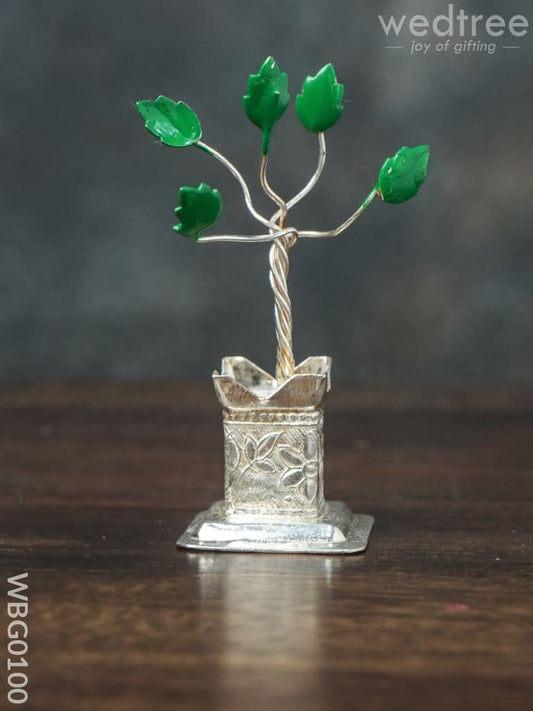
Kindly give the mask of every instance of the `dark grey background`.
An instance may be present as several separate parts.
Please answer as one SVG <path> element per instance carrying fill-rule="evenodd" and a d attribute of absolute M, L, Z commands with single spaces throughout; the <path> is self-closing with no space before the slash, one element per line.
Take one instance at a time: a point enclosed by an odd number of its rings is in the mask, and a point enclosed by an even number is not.
<path fill-rule="evenodd" d="M 221 189 L 226 207 L 216 231 L 254 232 L 256 223 L 247 216 L 238 187 L 221 166 L 199 151 L 164 148 L 144 130 L 133 101 L 163 93 L 192 105 L 203 123 L 204 139 L 235 161 L 255 188 L 260 132 L 248 122 L 240 104 L 247 77 L 271 53 L 288 75 L 293 98 L 305 76 L 331 60 L 345 86 L 345 114 L 328 135 L 329 163 L 317 190 L 294 213 L 291 223 L 312 229 L 332 228 L 353 211 L 372 185 L 382 160 L 402 145 L 430 144 L 430 174 L 416 199 L 399 207 L 376 203 L 358 224 L 336 241 L 300 243 L 291 256 L 291 288 L 294 306 L 296 358 L 318 353 L 333 355 L 335 378 L 362 383 L 533 382 L 532 213 L 531 129 L 532 95 L 531 32 L 519 40 L 520 49 L 484 54 L 410 56 L 407 50 L 389 51 L 376 14 L 424 12 L 429 17 L 446 10 L 447 2 L 356 2 L 352 0 L 83 0 L 4 0 L 0 5 L 2 187 L 0 254 L 0 378 L 7 381 L 48 377 L 206 377 L 224 354 L 244 354 L 271 370 L 275 352 L 266 245 L 193 245 L 170 230 L 179 185 L 206 182 Z M 275 129 L 271 153 L 271 182 L 282 194 L 291 195 L 306 181 L 316 162 L 315 138 L 301 128 L 291 107 Z M 530 2 L 456 2 L 469 13 L 529 14 Z M 256 190 L 258 206 L 270 209 Z"/>

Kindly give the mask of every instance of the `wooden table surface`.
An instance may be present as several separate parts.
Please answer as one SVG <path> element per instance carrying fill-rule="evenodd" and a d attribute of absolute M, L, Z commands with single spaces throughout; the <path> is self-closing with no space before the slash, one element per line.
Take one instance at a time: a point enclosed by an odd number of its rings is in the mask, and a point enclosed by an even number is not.
<path fill-rule="evenodd" d="M 533 588 L 532 583 L 533 393 L 509 390 L 402 393 L 334 389 L 326 411 L 326 488 L 328 498 L 344 500 L 356 511 L 374 514 L 376 522 L 367 553 L 360 556 L 312 556 L 189 552 L 175 549 L 175 541 L 194 514 L 222 496 L 222 429 L 219 409 L 208 383 L 81 384 L 51 383 L 0 387 L 0 451 L 2 568 L 6 577 L 29 571 L 29 702 L 21 707 L 39 711 L 295 710 L 524 711 L 533 709 Z M 6 662 L 2 662 L 0 708 L 6 701 Z"/>

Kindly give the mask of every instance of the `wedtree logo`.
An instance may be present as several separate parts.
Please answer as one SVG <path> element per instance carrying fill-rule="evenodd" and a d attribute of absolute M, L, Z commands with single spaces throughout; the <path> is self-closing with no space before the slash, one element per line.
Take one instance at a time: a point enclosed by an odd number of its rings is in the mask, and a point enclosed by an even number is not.
<path fill-rule="evenodd" d="M 462 8 L 456 10 L 453 3 L 448 3 L 447 14 L 439 14 L 431 18 L 423 14 L 391 16 L 387 18 L 378 14 L 378 20 L 387 38 L 405 38 L 406 34 L 411 36 L 410 54 L 419 53 L 426 54 L 431 50 L 438 52 L 452 51 L 456 54 L 467 52 L 481 52 L 492 54 L 496 51 L 497 45 L 493 38 L 507 38 L 514 44 L 503 44 L 498 46 L 502 49 L 519 49 L 516 40 L 526 35 L 529 28 L 528 20 L 524 15 L 516 14 L 507 19 L 500 14 L 483 15 L 469 14 Z M 404 44 L 387 45 L 387 49 L 404 49 Z M 437 38 L 433 41 L 427 42 L 427 36 Z M 463 38 L 452 44 L 452 38 Z M 437 41 L 442 38 L 448 38 L 444 41 Z"/>

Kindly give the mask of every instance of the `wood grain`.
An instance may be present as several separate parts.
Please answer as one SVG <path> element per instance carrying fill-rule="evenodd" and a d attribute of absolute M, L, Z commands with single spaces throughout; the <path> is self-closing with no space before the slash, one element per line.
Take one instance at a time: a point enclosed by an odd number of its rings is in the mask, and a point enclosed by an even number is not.
<path fill-rule="evenodd" d="M 194 514 L 222 496 L 222 434 L 218 407 L 203 385 L 112 384 L 97 386 L 64 383 L 0 388 L 1 541 L 4 577 L 29 570 L 30 623 L 30 700 L 25 708 L 41 711 L 262 710 L 442 710 L 529 711 L 533 708 L 532 573 L 533 411 L 525 394 L 445 395 L 406 398 L 406 408 L 388 407 L 386 399 L 350 391 L 332 403 L 326 418 L 326 484 L 328 498 L 346 500 L 355 510 L 376 515 L 376 525 L 366 555 L 345 557 L 194 553 L 175 549 L 174 542 Z"/>

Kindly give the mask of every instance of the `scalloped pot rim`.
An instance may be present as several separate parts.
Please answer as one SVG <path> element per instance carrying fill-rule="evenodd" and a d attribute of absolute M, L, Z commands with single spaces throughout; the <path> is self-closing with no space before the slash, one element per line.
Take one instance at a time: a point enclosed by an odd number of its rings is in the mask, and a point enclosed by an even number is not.
<path fill-rule="evenodd" d="M 217 395 L 222 406 L 228 409 L 240 409 L 255 408 L 259 409 L 314 408 L 320 405 L 326 393 L 330 388 L 330 380 L 331 358 L 324 356 L 311 356 L 296 366 L 294 375 L 279 384 L 275 378 L 248 359 L 241 356 L 223 358 L 220 374 L 216 369 L 213 373 L 213 381 Z"/>

